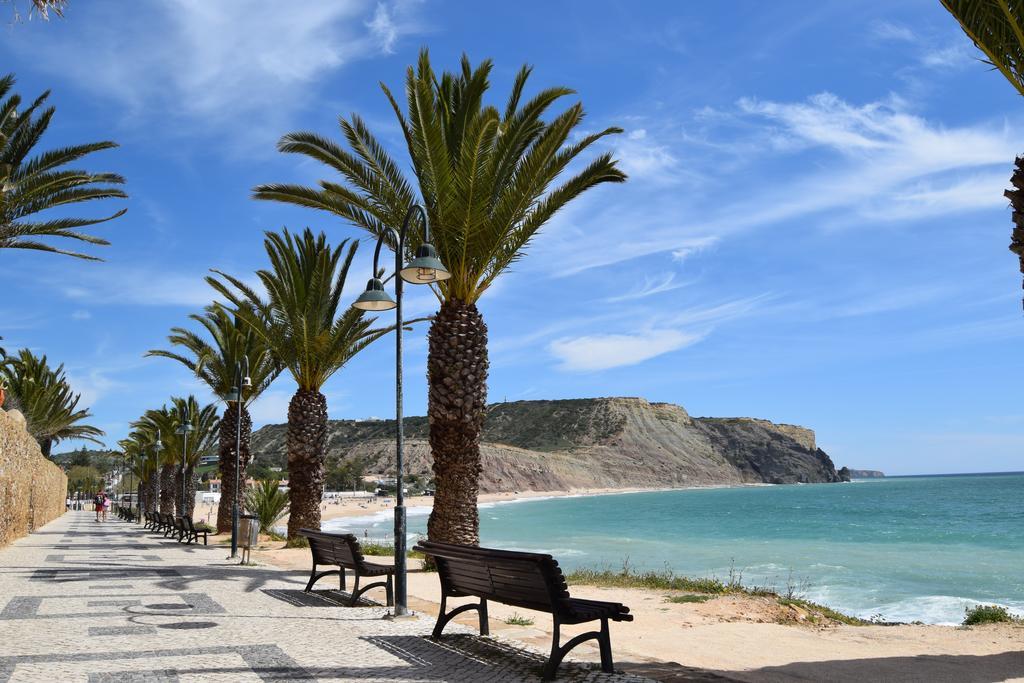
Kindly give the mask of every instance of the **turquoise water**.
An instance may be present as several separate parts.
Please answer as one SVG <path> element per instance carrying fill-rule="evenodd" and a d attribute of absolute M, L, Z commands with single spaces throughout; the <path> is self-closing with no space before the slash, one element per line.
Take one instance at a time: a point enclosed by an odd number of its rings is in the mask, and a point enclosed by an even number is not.
<path fill-rule="evenodd" d="M 981 602 L 1001 604 L 1024 616 L 1024 475 L 1016 474 L 894 478 L 839 484 L 796 485 L 684 490 L 534 500 L 481 505 L 481 533 L 483 545 L 553 553 L 564 567 L 587 566 L 621 567 L 625 559 L 635 569 L 670 569 L 686 575 L 728 577 L 731 568 L 742 573 L 745 585 L 773 584 L 783 591 L 789 580 L 802 584 L 805 597 L 866 618 L 881 615 L 885 620 L 960 623 L 965 608 Z M 379 539 L 390 536 L 391 513 L 359 518 L 338 519 L 325 523 L 325 529 L 346 530 Z M 409 529 L 412 536 L 425 533 L 427 509 L 410 509 Z"/>

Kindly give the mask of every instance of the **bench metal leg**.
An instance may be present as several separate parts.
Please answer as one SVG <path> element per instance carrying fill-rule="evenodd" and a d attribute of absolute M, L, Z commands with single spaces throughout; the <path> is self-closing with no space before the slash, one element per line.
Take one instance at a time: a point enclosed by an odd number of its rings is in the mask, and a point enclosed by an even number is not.
<path fill-rule="evenodd" d="M 338 573 L 339 571 L 335 570 L 320 572 L 316 571 L 317 566 L 314 562 L 311 572 L 310 578 L 304 591 L 305 592 L 310 592 L 314 584 L 321 578 Z"/>
<path fill-rule="evenodd" d="M 553 616 L 553 633 L 551 654 L 542 671 L 542 680 L 547 681 L 555 680 L 559 666 L 566 655 L 578 645 L 588 640 L 594 639 L 598 641 L 601 659 L 602 671 L 609 673 L 614 672 L 607 618 L 601 619 L 601 630 L 588 632 L 575 636 L 563 645 L 559 646 L 560 636 L 560 622 L 557 616 Z"/>
<path fill-rule="evenodd" d="M 346 591 L 346 585 L 347 581 L 346 576 L 346 571 L 344 567 L 340 567 L 339 577 L 339 581 L 340 591 Z"/>
<path fill-rule="evenodd" d="M 352 594 L 352 600 L 349 606 L 355 606 L 362 595 L 373 588 L 384 587 L 387 593 L 387 606 L 392 606 L 393 602 L 391 595 L 391 578 L 389 574 L 386 582 L 376 582 L 368 584 L 360 588 L 359 585 L 359 575 L 356 573 L 354 588 Z"/>
<path fill-rule="evenodd" d="M 393 576 L 394 575 L 388 574 L 386 578 L 386 606 L 391 607 L 394 605 Z"/>
<path fill-rule="evenodd" d="M 608 620 L 606 617 L 601 620 L 601 629 L 599 641 L 599 645 L 601 658 L 602 671 L 606 673 L 614 673 L 614 667 L 610 642 L 610 636 Z"/>
<path fill-rule="evenodd" d="M 439 639 L 444 628 L 455 616 L 464 612 L 472 610 L 477 610 L 480 618 L 480 633 L 485 636 L 489 634 L 489 629 L 486 600 L 483 600 L 479 603 L 472 603 L 460 606 L 446 613 L 446 596 L 442 594 L 439 616 L 431 635 L 432 639 Z"/>
<path fill-rule="evenodd" d="M 351 596 L 350 606 L 355 606 L 358 600 L 360 592 L 359 587 L 360 580 L 360 576 L 357 571 L 354 576 L 354 586 L 352 591 Z"/>

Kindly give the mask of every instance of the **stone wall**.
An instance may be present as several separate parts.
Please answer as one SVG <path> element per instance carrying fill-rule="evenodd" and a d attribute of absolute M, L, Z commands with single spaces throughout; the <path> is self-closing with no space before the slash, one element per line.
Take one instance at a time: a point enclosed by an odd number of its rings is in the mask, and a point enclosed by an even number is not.
<path fill-rule="evenodd" d="M 65 512 L 65 501 L 67 493 L 67 477 L 58 466 L 43 456 L 37 443 L 26 431 L 20 415 L 0 411 L 0 546 L 5 545 L 58 517 Z"/>

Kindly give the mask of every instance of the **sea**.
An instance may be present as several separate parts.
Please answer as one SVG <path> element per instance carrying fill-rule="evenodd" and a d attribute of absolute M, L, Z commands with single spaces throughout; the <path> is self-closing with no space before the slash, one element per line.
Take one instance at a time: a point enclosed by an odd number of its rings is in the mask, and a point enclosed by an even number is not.
<path fill-rule="evenodd" d="M 546 498 L 480 504 L 481 545 L 553 554 L 565 569 L 580 567 L 669 571 L 693 577 L 740 578 L 746 586 L 768 586 L 784 593 L 792 588 L 804 597 L 859 617 L 887 621 L 960 624 L 966 609 L 981 604 L 998 604 L 1024 617 L 1024 473 L 890 477 L 839 484 L 765 485 Z M 393 534 L 392 513 L 387 511 L 378 514 L 325 521 L 324 530 L 351 532 L 365 538 L 387 541 Z M 425 535 L 428 508 L 409 508 L 409 540 Z"/>

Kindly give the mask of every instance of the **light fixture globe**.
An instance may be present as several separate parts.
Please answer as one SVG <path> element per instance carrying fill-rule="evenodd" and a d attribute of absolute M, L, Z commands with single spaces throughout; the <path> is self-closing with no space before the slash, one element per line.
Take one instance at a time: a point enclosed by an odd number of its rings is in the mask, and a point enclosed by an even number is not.
<path fill-rule="evenodd" d="M 432 244 L 424 243 L 417 249 L 416 257 L 403 268 L 400 272 L 402 279 L 413 284 L 427 284 L 448 279 L 451 275 L 438 258 L 436 250 Z"/>
<path fill-rule="evenodd" d="M 383 284 L 379 278 L 371 278 L 368 282 L 365 290 L 356 300 L 352 305 L 354 308 L 367 311 L 383 311 L 395 308 L 397 305 L 391 298 L 385 290 Z"/>

